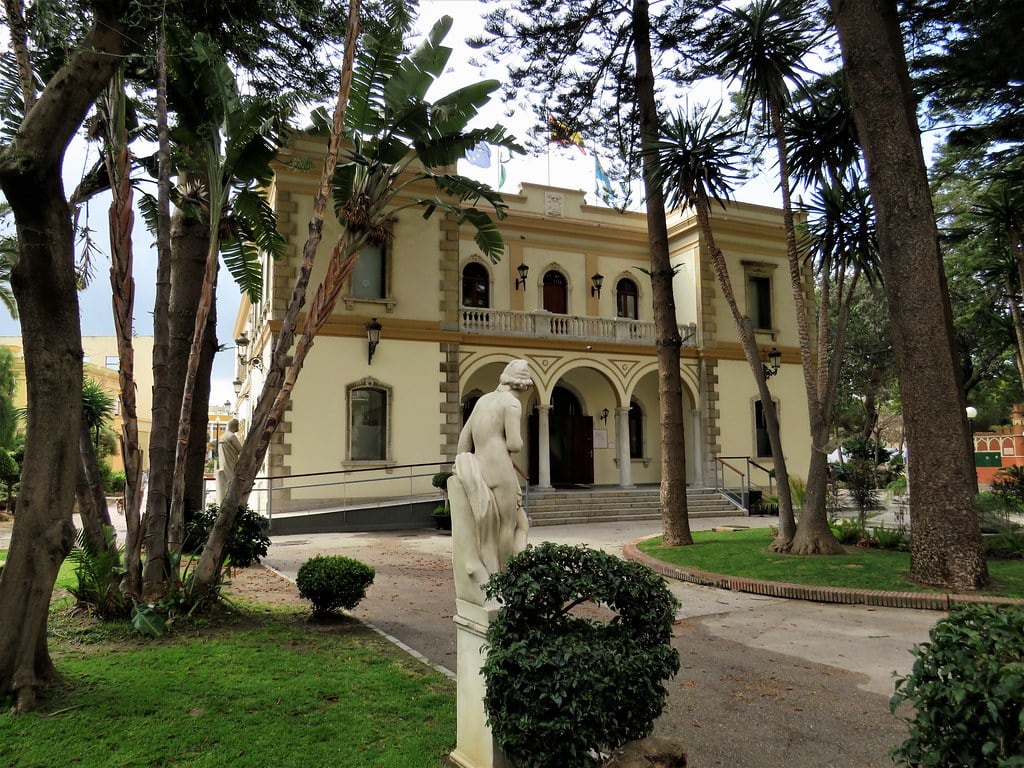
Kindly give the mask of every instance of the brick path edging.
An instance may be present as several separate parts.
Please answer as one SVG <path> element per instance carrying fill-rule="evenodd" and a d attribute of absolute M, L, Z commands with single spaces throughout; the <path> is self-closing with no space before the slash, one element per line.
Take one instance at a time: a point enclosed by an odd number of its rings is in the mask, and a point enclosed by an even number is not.
<path fill-rule="evenodd" d="M 956 605 L 981 603 L 1001 605 L 1024 605 L 1024 599 L 966 594 L 920 593 L 813 586 L 736 577 L 674 565 L 656 559 L 638 550 L 639 543 L 653 537 L 647 537 L 623 545 L 623 554 L 626 559 L 643 564 L 665 577 L 700 585 L 767 596 L 830 603 L 867 605 L 881 607 L 923 609 L 947 611 Z"/>

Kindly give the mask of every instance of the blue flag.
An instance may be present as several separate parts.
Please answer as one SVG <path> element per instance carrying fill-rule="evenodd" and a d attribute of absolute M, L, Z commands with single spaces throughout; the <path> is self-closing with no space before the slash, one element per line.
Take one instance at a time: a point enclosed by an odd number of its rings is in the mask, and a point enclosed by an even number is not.
<path fill-rule="evenodd" d="M 595 160 L 595 194 L 600 198 L 607 202 L 614 199 L 616 196 L 610 180 L 607 176 L 602 167 L 595 153 L 594 162 Z"/>
<path fill-rule="evenodd" d="M 466 152 L 465 158 L 471 165 L 482 168 L 490 168 L 492 160 L 490 148 L 488 144 L 484 142 L 480 142 Z"/>

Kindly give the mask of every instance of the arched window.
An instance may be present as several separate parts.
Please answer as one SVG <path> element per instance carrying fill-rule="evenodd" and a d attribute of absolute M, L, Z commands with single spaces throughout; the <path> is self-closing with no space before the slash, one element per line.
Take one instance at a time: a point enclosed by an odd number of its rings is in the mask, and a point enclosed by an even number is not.
<path fill-rule="evenodd" d="M 489 292 L 490 279 L 486 268 L 478 262 L 470 262 L 464 268 L 462 274 L 462 305 L 467 307 L 486 308 L 490 307 Z"/>
<path fill-rule="evenodd" d="M 619 280 L 616 286 L 616 299 L 617 317 L 633 319 L 638 319 L 638 288 L 636 283 L 626 277 Z"/>
<path fill-rule="evenodd" d="M 643 414 L 636 400 L 631 400 L 628 416 L 629 440 L 630 459 L 643 458 Z"/>
<path fill-rule="evenodd" d="M 354 462 L 387 461 L 389 457 L 389 421 L 390 393 L 387 387 L 366 380 L 348 388 L 349 424 L 349 460 Z"/>
<path fill-rule="evenodd" d="M 542 284 L 543 294 L 543 309 L 556 314 L 567 314 L 568 310 L 567 301 L 567 281 L 564 275 L 556 270 L 549 270 L 544 276 Z"/>

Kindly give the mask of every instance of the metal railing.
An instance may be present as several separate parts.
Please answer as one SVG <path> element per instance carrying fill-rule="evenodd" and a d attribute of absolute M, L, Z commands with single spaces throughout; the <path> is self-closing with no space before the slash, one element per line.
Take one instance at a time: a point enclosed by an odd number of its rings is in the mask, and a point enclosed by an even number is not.
<path fill-rule="evenodd" d="M 713 461 L 714 489 L 721 494 L 724 499 L 749 516 L 751 507 L 767 491 L 767 495 L 774 495 L 774 477 L 772 468 L 761 465 L 748 456 L 715 456 Z M 763 473 L 767 482 L 766 486 L 754 482 L 755 473 Z"/>
<path fill-rule="evenodd" d="M 443 499 L 445 494 L 431 483 L 437 473 L 453 469 L 450 461 L 431 462 L 280 475 L 260 476 L 255 479 L 249 498 L 249 506 L 272 521 L 275 511 L 293 513 L 305 511 L 313 512 L 338 507 L 372 507 L 417 500 Z M 275 504 L 274 497 L 286 493 L 293 494 L 312 489 L 336 489 L 319 495 L 309 494 L 308 504 L 304 504 L 302 498 L 292 498 L 287 509 L 281 510 L 281 501 Z M 523 506 L 528 509 L 528 482 L 524 482 Z M 516 466 L 517 473 L 527 480 L 527 476 Z M 206 489 L 209 493 L 211 480 Z"/>
<path fill-rule="evenodd" d="M 556 314 L 546 311 L 522 312 L 473 308 L 462 308 L 460 318 L 460 330 L 466 334 L 533 337 L 538 338 L 563 338 L 593 341 L 609 341 L 623 343 L 652 344 L 655 340 L 656 330 L 654 323 L 642 322 L 627 318 L 603 318 Z M 678 326 L 685 347 L 695 347 L 697 334 L 695 322 Z"/>

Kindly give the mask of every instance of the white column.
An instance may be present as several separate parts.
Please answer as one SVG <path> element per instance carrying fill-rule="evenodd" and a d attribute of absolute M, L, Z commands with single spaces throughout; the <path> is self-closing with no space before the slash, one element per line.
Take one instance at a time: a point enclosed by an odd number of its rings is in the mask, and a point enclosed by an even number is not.
<path fill-rule="evenodd" d="M 550 430 L 549 419 L 550 405 L 537 405 L 538 417 L 538 488 L 551 489 L 550 452 Z"/>
<path fill-rule="evenodd" d="M 623 488 L 630 488 L 634 485 L 632 481 L 629 435 L 629 408 L 616 407 L 616 440 L 620 479 L 619 486 Z"/>

